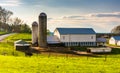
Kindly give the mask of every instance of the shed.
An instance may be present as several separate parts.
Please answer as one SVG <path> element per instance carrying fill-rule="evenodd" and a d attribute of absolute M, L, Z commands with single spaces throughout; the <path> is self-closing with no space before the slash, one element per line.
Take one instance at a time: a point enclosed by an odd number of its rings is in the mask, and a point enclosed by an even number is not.
<path fill-rule="evenodd" d="M 21 51 L 25 51 L 30 49 L 30 44 L 22 40 L 19 40 L 14 42 L 15 49 Z"/>
<path fill-rule="evenodd" d="M 60 40 L 55 36 L 47 36 L 47 43 L 50 44 L 56 44 L 60 43 Z"/>
<path fill-rule="evenodd" d="M 87 52 L 96 53 L 109 53 L 113 50 L 111 48 L 107 47 L 101 47 L 97 48 L 87 48 Z"/>
<path fill-rule="evenodd" d="M 98 38 L 96 39 L 97 41 L 97 46 L 105 46 L 106 41 L 107 42 L 106 38 Z"/>
<path fill-rule="evenodd" d="M 115 45 L 119 45 L 116 43 L 120 42 L 120 36 L 114 36 L 110 38 L 109 43 L 110 44 Z"/>
<path fill-rule="evenodd" d="M 50 46 L 64 46 L 64 44 L 60 42 L 60 40 L 55 36 L 47 36 L 47 44 Z"/>

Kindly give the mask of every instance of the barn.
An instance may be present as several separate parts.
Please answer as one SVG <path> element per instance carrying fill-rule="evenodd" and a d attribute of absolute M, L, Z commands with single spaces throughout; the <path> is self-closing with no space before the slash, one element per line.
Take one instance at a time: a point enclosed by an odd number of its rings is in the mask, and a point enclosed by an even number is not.
<path fill-rule="evenodd" d="M 120 43 L 120 36 L 114 36 L 110 38 L 109 43 L 109 44 L 116 45 L 120 45 L 119 41 Z"/>
<path fill-rule="evenodd" d="M 67 46 L 96 46 L 96 35 L 95 31 L 91 28 L 56 28 L 54 32 L 54 36 L 56 36 L 60 42 L 64 43 L 66 47 Z"/>

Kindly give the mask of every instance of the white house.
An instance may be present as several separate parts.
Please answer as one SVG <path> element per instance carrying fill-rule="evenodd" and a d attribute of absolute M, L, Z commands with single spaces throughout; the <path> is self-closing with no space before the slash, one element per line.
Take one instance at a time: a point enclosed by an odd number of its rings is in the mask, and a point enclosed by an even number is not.
<path fill-rule="evenodd" d="M 96 46 L 96 35 L 95 31 L 91 28 L 56 28 L 54 32 L 54 36 L 56 36 L 59 40 L 61 42 L 65 44 L 65 46 Z"/>
<path fill-rule="evenodd" d="M 120 46 L 120 41 L 118 41 L 117 44 L 117 46 Z"/>
<path fill-rule="evenodd" d="M 110 38 L 109 43 L 109 44 L 116 45 L 120 45 L 119 41 L 120 43 L 120 36 L 114 36 Z"/>

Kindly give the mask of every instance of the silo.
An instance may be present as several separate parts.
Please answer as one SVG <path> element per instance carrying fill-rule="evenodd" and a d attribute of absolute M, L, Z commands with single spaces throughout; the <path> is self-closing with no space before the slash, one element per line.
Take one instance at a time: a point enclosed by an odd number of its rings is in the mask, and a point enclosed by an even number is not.
<path fill-rule="evenodd" d="M 46 47 L 47 45 L 47 15 L 44 13 L 40 13 L 39 17 L 39 21 L 38 32 L 38 43 L 39 47 Z"/>
<path fill-rule="evenodd" d="M 32 24 L 32 43 L 33 45 L 38 44 L 38 24 L 35 20 Z"/>

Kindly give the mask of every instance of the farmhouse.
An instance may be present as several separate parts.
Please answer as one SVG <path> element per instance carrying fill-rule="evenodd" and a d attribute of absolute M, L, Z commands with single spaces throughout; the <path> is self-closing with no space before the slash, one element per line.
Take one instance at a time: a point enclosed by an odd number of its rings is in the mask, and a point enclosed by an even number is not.
<path fill-rule="evenodd" d="M 120 45 L 120 36 L 114 36 L 110 38 L 109 43 L 109 44 L 116 45 Z"/>
<path fill-rule="evenodd" d="M 56 28 L 54 32 L 54 36 L 56 36 L 60 42 L 65 44 L 65 46 L 96 46 L 96 35 L 95 31 L 91 28 Z"/>

